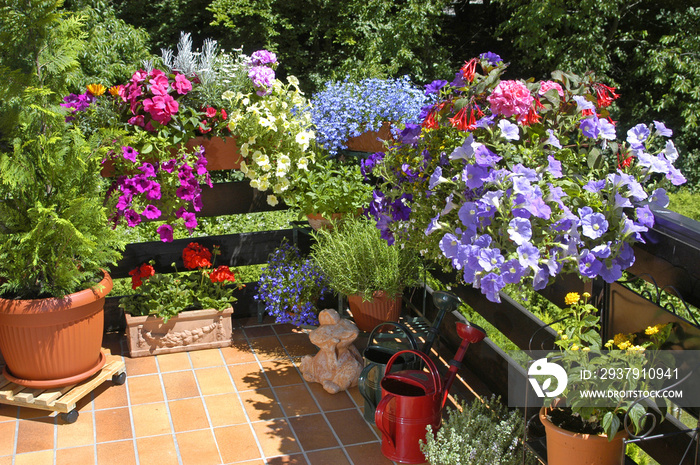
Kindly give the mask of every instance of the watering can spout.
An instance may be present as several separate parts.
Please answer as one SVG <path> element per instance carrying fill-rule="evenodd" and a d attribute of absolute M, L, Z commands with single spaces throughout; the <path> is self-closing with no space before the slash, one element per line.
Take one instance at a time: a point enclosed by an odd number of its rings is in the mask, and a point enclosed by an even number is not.
<path fill-rule="evenodd" d="M 461 367 L 468 346 L 472 343 L 477 343 L 481 341 L 486 337 L 486 333 L 484 329 L 472 323 L 457 322 L 456 325 L 458 334 L 462 341 L 454 357 L 449 363 L 449 368 L 443 384 L 442 401 L 442 407 L 444 407 L 449 393 L 449 390 L 456 377 L 457 372 Z"/>

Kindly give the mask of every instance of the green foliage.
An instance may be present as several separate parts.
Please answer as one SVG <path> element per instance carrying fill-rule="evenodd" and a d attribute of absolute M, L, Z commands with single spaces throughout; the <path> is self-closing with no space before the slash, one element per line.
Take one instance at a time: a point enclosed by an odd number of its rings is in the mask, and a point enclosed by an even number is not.
<path fill-rule="evenodd" d="M 302 87 L 311 92 L 325 81 L 342 79 L 347 75 L 356 80 L 366 77 L 388 77 L 408 74 L 418 81 L 427 81 L 447 68 L 446 47 L 439 43 L 440 22 L 449 3 L 444 0 L 408 0 L 401 2 L 386 0 L 353 0 L 340 2 L 327 0 L 214 0 L 208 8 L 214 15 L 214 24 L 226 28 L 225 46 L 231 48 L 243 44 L 247 47 L 265 47 L 278 53 L 289 72 L 303 78 Z"/>
<path fill-rule="evenodd" d="M 225 286 L 221 283 L 215 283 L 210 280 L 206 271 L 183 273 L 157 274 L 145 280 L 138 290 L 137 294 L 123 296 L 119 302 L 119 306 L 127 313 L 134 316 L 146 316 L 151 315 L 162 318 L 166 322 L 183 311 L 201 309 L 215 309 L 220 311 L 230 307 L 235 300 L 233 296 L 233 288 Z"/>
<path fill-rule="evenodd" d="M 524 457 L 521 439 L 524 431 L 524 424 L 521 413 L 516 410 L 510 411 L 500 402 L 500 398 L 492 396 L 483 400 L 475 399 L 469 404 L 462 400 L 459 409 L 447 408 L 448 418 L 435 435 L 429 425 L 425 443 L 421 440 L 421 449 L 431 465 L 474 465 L 488 464 L 519 465 L 524 463 L 529 465 L 538 463 L 529 452 Z"/>
<path fill-rule="evenodd" d="M 7 282 L 0 287 L 0 292 L 6 296 L 24 298 L 34 298 L 65 295 L 89 286 L 107 265 L 118 261 L 123 244 L 108 223 L 104 206 L 99 169 L 101 147 L 89 144 L 79 130 L 66 128 L 60 107 L 42 107 L 30 103 L 51 97 L 47 90 L 28 88 L 25 94 L 23 110 L 20 114 L 18 132 L 25 137 L 13 139 L 14 151 L 0 153 L 0 274 Z"/>
<path fill-rule="evenodd" d="M 134 71 L 142 66 L 142 62 L 153 57 L 147 49 L 149 38 L 148 34 L 145 30 L 134 27 L 117 18 L 115 10 L 111 3 L 105 0 L 85 0 L 83 1 L 70 1 L 68 6 L 80 16 L 84 22 L 83 29 L 86 33 L 85 42 L 78 56 L 80 67 L 78 71 L 70 78 L 71 90 L 78 93 L 84 92 L 85 86 L 94 83 L 99 83 L 108 87 L 113 84 L 124 83 L 129 79 Z"/>
<path fill-rule="evenodd" d="M 85 45 L 82 19 L 78 16 L 61 10 L 62 0 L 33 0 L 29 2 L 18 0 L 7 0 L 0 9 L 0 55 L 0 129 L 0 150 L 11 150 L 11 136 L 18 126 L 19 115 L 22 110 L 24 90 L 27 86 L 46 87 L 55 92 L 41 94 L 42 101 L 55 103 L 66 93 L 71 74 L 77 70 L 79 64 L 78 57 L 81 50 Z"/>
<path fill-rule="evenodd" d="M 668 209 L 688 217 L 697 221 L 700 221 L 700 192 L 692 191 L 688 185 L 688 188 L 681 189 L 676 192 L 669 193 L 670 204 L 669 204 Z"/>
<path fill-rule="evenodd" d="M 406 250 L 394 245 L 388 245 L 372 221 L 361 217 L 346 219 L 341 223 L 336 223 L 334 228 L 329 230 L 320 229 L 314 233 L 315 242 L 312 247 L 312 257 L 321 269 L 322 274 L 326 276 L 331 288 L 337 292 L 346 295 L 362 294 L 365 300 L 371 300 L 374 292 L 385 291 L 390 295 L 400 294 L 406 287 L 414 286 L 419 280 L 419 263 L 417 257 Z"/>
<path fill-rule="evenodd" d="M 285 201 L 289 206 L 298 209 L 301 218 L 304 214 L 317 214 L 329 218 L 335 213 L 348 214 L 355 214 L 368 205 L 371 198 L 372 186 L 365 182 L 359 165 L 351 163 L 325 159 L 310 164 L 307 171 L 299 171 L 289 192 L 285 197 Z"/>

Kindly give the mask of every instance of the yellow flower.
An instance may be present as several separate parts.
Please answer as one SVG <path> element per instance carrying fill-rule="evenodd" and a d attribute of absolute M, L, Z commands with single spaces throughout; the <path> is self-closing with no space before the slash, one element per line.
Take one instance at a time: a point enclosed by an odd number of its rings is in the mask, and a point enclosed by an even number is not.
<path fill-rule="evenodd" d="M 572 305 L 576 303 L 580 300 L 580 295 L 575 292 L 571 292 L 566 294 L 565 299 L 565 304 L 568 306 Z"/>
<path fill-rule="evenodd" d="M 614 344 L 614 341 L 611 339 L 607 341 L 604 346 L 609 349 L 612 349 Z"/>
<path fill-rule="evenodd" d="M 561 340 L 566 340 L 568 339 L 568 335 L 564 334 L 561 335 Z"/>
<path fill-rule="evenodd" d="M 658 324 L 654 326 L 650 326 L 646 328 L 645 333 L 647 335 L 653 335 L 658 333 L 664 328 L 665 324 Z"/>
<path fill-rule="evenodd" d="M 587 352 L 591 350 L 590 347 L 584 347 L 583 346 L 582 351 Z"/>
<path fill-rule="evenodd" d="M 99 84 L 89 84 L 91 85 L 87 85 L 87 91 L 91 93 L 91 94 L 95 96 L 99 96 L 103 95 L 106 90 L 106 89 L 103 85 Z"/>
<path fill-rule="evenodd" d="M 118 96 L 120 91 L 123 86 L 119 85 L 114 85 L 116 86 L 111 86 L 109 89 L 109 93 L 113 96 Z"/>
<path fill-rule="evenodd" d="M 580 347 L 576 344 L 574 344 L 571 346 L 571 350 L 573 351 L 577 351 L 579 348 Z"/>
<path fill-rule="evenodd" d="M 583 296 L 584 299 L 589 299 L 591 296 L 591 294 L 587 292 L 584 292 L 582 296 Z"/>
<path fill-rule="evenodd" d="M 614 344 L 619 346 L 620 344 L 624 342 L 628 342 L 629 339 L 628 336 L 622 333 L 619 333 L 614 336 L 613 342 Z"/>
<path fill-rule="evenodd" d="M 619 349 L 624 350 L 628 349 L 632 347 L 632 344 L 628 341 L 627 340 L 617 344 L 617 345 Z"/>

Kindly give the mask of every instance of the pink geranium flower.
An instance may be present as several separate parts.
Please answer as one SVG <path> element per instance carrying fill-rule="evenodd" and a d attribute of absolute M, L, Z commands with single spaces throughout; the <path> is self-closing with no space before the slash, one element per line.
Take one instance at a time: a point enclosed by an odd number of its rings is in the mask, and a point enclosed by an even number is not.
<path fill-rule="evenodd" d="M 183 95 L 187 94 L 188 92 L 192 90 L 192 83 L 187 79 L 185 75 L 177 73 L 175 77 L 175 80 L 172 85 L 173 89 L 175 89 L 178 94 Z"/>
<path fill-rule="evenodd" d="M 519 119 L 526 116 L 534 100 L 526 86 L 522 82 L 511 80 L 505 80 L 500 82 L 487 99 L 489 102 L 492 113 L 502 115 L 508 117 L 516 115 Z"/>
<path fill-rule="evenodd" d="M 562 88 L 560 84 L 553 81 L 542 81 L 538 93 L 540 95 L 544 95 L 548 91 L 552 89 L 556 89 L 560 97 L 564 97 L 564 93 Z"/>

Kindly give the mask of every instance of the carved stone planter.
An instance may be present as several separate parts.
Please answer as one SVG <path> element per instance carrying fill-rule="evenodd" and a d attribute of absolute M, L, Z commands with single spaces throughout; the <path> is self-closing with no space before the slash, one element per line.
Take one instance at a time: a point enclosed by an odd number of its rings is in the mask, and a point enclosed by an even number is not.
<path fill-rule="evenodd" d="M 232 325 L 231 316 L 234 310 L 230 307 L 221 311 L 212 309 L 185 311 L 163 323 L 161 318 L 153 316 L 132 316 L 126 313 L 127 333 L 127 340 L 131 358 L 135 357 L 230 346 L 232 341 Z"/>

